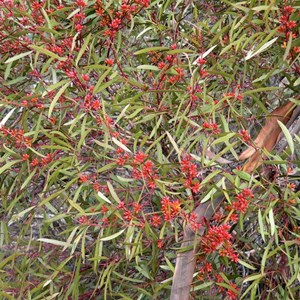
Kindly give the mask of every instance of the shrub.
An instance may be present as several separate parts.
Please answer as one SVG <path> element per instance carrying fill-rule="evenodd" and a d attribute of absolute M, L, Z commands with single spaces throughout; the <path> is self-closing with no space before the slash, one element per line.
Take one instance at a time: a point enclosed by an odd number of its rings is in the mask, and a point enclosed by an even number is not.
<path fill-rule="evenodd" d="M 288 127 L 280 123 L 289 145 L 281 152 L 266 153 L 269 158 L 262 167 L 263 173 L 270 169 L 268 176 L 260 176 L 262 172 L 247 173 L 238 160 L 239 154 L 252 144 L 268 112 L 288 101 L 299 105 L 299 12 L 296 2 L 269 1 L 246 1 L 237 3 L 226 1 L 151 1 L 147 0 L 117 1 L 21 1 L 1 0 L 0 4 L 1 136 L 0 181 L 1 189 L 1 252 L 0 295 L 6 299 L 167 299 L 170 295 L 176 255 L 181 243 L 183 229 L 188 223 L 195 232 L 203 231 L 191 293 L 195 299 L 237 299 L 296 299 L 299 294 L 299 203 L 298 180 L 299 136 L 288 131 Z M 198 220 L 194 210 L 198 205 L 221 196 L 225 199 L 211 219 Z"/>

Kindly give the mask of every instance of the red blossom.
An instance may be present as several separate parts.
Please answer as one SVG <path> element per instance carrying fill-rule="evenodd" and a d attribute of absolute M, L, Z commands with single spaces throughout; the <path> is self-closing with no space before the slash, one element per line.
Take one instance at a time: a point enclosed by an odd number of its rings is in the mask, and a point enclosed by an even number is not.
<path fill-rule="evenodd" d="M 199 272 L 203 274 L 207 274 L 211 272 L 212 272 L 213 269 L 212 264 L 206 261 L 205 261 L 204 265 L 200 268 Z"/>
<path fill-rule="evenodd" d="M 29 159 L 29 155 L 27 154 L 23 154 L 22 156 L 22 160 L 25 161 Z"/>
<path fill-rule="evenodd" d="M 213 134 L 217 134 L 221 132 L 221 131 L 217 123 L 213 122 L 207 123 L 209 122 L 204 122 L 203 125 L 202 125 L 205 130 L 209 130 L 212 131 Z"/>
<path fill-rule="evenodd" d="M 234 300 L 238 299 L 237 294 L 239 291 L 239 290 L 236 285 L 237 284 L 231 283 L 230 282 L 230 286 L 236 291 L 234 291 L 230 289 L 227 290 L 227 295 L 229 299 Z"/>
<path fill-rule="evenodd" d="M 86 1 L 80 0 L 76 0 L 75 5 L 81 7 L 85 7 L 88 5 L 84 2 Z"/>
<path fill-rule="evenodd" d="M 196 61 L 196 62 L 198 65 L 202 65 L 206 64 L 206 60 L 202 58 L 198 58 Z"/>
<path fill-rule="evenodd" d="M 152 216 L 151 221 L 151 225 L 157 228 L 161 225 L 162 221 L 160 216 L 156 214 Z"/>
<path fill-rule="evenodd" d="M 159 249 L 163 248 L 163 243 L 164 245 L 163 240 L 159 239 L 158 241 L 157 239 L 157 245 Z"/>
<path fill-rule="evenodd" d="M 144 152 L 137 152 L 134 157 L 134 163 L 139 164 L 144 162 L 144 161 L 148 156 L 149 155 L 142 153 Z"/>
<path fill-rule="evenodd" d="M 33 167 L 37 166 L 39 163 L 38 159 L 36 158 L 35 158 L 31 161 L 30 165 Z"/>
<path fill-rule="evenodd" d="M 137 214 L 141 211 L 142 207 L 142 205 L 138 203 L 134 202 L 136 203 L 133 203 L 133 211 Z"/>
<path fill-rule="evenodd" d="M 190 213 L 190 215 L 188 215 L 187 221 L 193 231 L 196 231 L 200 229 L 201 225 L 201 223 L 197 222 L 197 216 L 194 212 Z"/>
<path fill-rule="evenodd" d="M 164 62 L 159 62 L 157 66 L 158 66 L 159 69 L 163 69 L 166 65 L 166 63 Z"/>
<path fill-rule="evenodd" d="M 242 139 L 243 139 L 243 141 L 247 143 L 251 141 L 251 138 L 247 130 L 240 130 L 239 133 L 240 134 Z"/>
<path fill-rule="evenodd" d="M 208 254 L 212 253 L 218 250 L 220 255 L 228 257 L 228 258 L 236 263 L 238 259 L 238 255 L 233 251 L 230 240 L 231 239 L 231 235 L 229 232 L 230 226 L 227 224 L 222 224 L 224 225 L 210 227 L 208 231 L 202 238 L 201 244 L 202 246 L 203 251 Z"/>
<path fill-rule="evenodd" d="M 129 210 L 125 210 L 124 215 L 123 213 L 123 218 L 127 221 L 131 221 L 133 219 L 133 215 L 132 214 Z"/>
<path fill-rule="evenodd" d="M 175 218 L 179 213 L 181 209 L 181 203 L 179 200 L 171 201 L 169 197 L 165 196 L 167 197 L 163 197 L 161 201 L 162 205 L 162 210 L 164 218 L 164 220 L 169 222 Z"/>
<path fill-rule="evenodd" d="M 105 64 L 111 66 L 114 64 L 114 60 L 112 59 L 107 58 L 106 60 L 105 58 Z"/>
<path fill-rule="evenodd" d="M 251 190 L 249 189 L 244 189 L 243 191 L 236 196 L 236 200 L 232 203 L 231 208 L 237 212 L 245 213 L 246 212 L 249 205 L 249 200 L 246 198 L 254 198 L 254 196 Z"/>
<path fill-rule="evenodd" d="M 82 77 L 84 81 L 88 81 L 90 78 L 88 74 L 83 74 Z"/>

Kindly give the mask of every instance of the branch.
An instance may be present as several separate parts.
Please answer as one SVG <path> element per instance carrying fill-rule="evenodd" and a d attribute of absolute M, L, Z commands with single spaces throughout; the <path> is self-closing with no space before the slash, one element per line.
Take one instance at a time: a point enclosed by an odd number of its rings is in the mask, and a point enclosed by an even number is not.
<path fill-rule="evenodd" d="M 267 118 L 265 126 L 263 127 L 254 141 L 254 145 L 249 147 L 239 156 L 239 160 L 243 160 L 249 158 L 249 161 L 244 165 L 243 170 L 249 173 L 253 172 L 259 165 L 261 165 L 266 156 L 262 150 L 266 149 L 269 153 L 274 147 L 278 141 L 279 136 L 281 133 L 281 129 L 277 121 L 281 121 L 283 124 L 287 124 L 290 119 L 294 109 L 295 104 L 292 102 L 288 102 L 283 105 L 275 109 Z"/>
<path fill-rule="evenodd" d="M 184 230 L 183 242 L 182 243 L 182 249 L 187 248 L 187 251 L 177 253 L 176 264 L 174 274 L 170 300 L 188 300 L 189 298 L 190 289 L 192 284 L 194 271 L 196 262 L 196 255 L 198 251 L 201 237 L 204 233 L 204 229 L 202 226 L 198 233 L 198 236 L 196 236 L 194 231 L 187 225 Z M 197 222 L 201 222 L 205 216 L 209 220 L 213 215 L 217 207 L 220 205 L 224 198 L 223 195 L 212 202 L 208 201 L 209 202 L 201 203 L 193 212 L 197 215 Z"/>

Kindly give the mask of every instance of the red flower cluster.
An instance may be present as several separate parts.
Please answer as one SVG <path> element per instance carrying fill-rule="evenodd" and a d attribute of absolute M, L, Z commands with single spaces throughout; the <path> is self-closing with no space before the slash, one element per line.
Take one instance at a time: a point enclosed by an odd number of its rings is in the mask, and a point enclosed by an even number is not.
<path fill-rule="evenodd" d="M 244 100 L 243 99 L 243 95 L 240 93 L 228 92 L 230 93 L 226 93 L 222 96 L 226 98 L 231 98 L 236 99 L 240 101 Z"/>
<path fill-rule="evenodd" d="M 157 228 L 161 225 L 162 221 L 160 216 L 156 214 L 154 214 L 151 219 L 151 225 Z"/>
<path fill-rule="evenodd" d="M 199 85 L 193 85 L 195 86 L 191 86 L 187 88 L 190 95 L 191 102 L 194 103 L 197 99 L 198 101 L 198 95 L 197 97 L 196 93 L 202 93 L 203 91 L 202 87 Z"/>
<path fill-rule="evenodd" d="M 9 137 L 8 142 L 9 140 L 10 144 L 14 144 L 16 148 L 26 148 L 31 146 L 32 140 L 33 139 L 24 136 L 24 130 L 18 129 L 13 129 L 7 128 L 3 126 L 0 126 L 0 133 L 2 133 L 5 137 Z"/>
<path fill-rule="evenodd" d="M 206 261 L 205 261 L 203 266 L 201 267 L 199 271 L 201 274 L 205 274 L 206 275 L 211 272 L 212 272 L 213 269 L 212 264 Z"/>
<path fill-rule="evenodd" d="M 227 290 L 227 294 L 228 298 L 232 300 L 236 300 L 237 298 L 237 293 L 239 292 L 239 288 L 235 285 L 237 284 L 231 283 L 230 282 L 230 286 L 236 291 L 234 291 L 230 289 Z"/>
<path fill-rule="evenodd" d="M 281 24 L 279 28 L 278 27 L 278 32 L 281 33 L 285 34 L 287 41 L 288 41 L 290 36 L 292 36 L 292 38 L 296 38 L 297 36 L 296 31 L 294 32 L 292 31 L 296 28 L 297 24 L 296 21 L 291 20 L 291 16 L 295 10 L 292 6 L 284 6 L 281 10 L 280 24 Z"/>
<path fill-rule="evenodd" d="M 231 236 L 232 235 L 228 232 L 230 228 L 229 224 L 224 224 L 220 226 L 214 226 L 210 227 L 207 233 L 203 237 L 201 243 L 202 249 L 205 253 L 209 254 L 214 252 L 219 249 L 219 255 L 228 257 L 231 261 L 237 262 L 238 260 L 238 256 L 234 251 L 230 242 Z"/>
<path fill-rule="evenodd" d="M 193 231 L 198 231 L 200 229 L 201 225 L 202 224 L 197 221 L 197 215 L 194 212 L 190 213 L 190 215 L 188 215 L 187 221 Z"/>
<path fill-rule="evenodd" d="M 200 191 L 200 184 L 198 180 L 197 179 L 197 173 L 198 173 L 197 169 L 197 165 L 194 163 L 192 163 L 192 158 L 190 155 L 186 155 L 182 160 L 180 164 L 181 166 L 181 170 L 184 174 L 186 178 L 186 181 L 184 182 L 184 186 L 190 189 L 191 189 L 192 192 L 197 193 Z"/>
<path fill-rule="evenodd" d="M 164 218 L 164 220 L 169 222 L 175 218 L 180 212 L 181 210 L 181 206 L 180 208 L 181 203 L 179 200 L 171 201 L 169 197 L 165 196 L 167 197 L 162 198 L 161 202 L 162 206 L 162 211 Z"/>
<path fill-rule="evenodd" d="M 158 178 L 157 170 L 156 169 L 152 161 L 151 160 L 147 160 L 145 159 L 149 156 L 141 152 L 138 152 L 134 157 L 132 162 L 131 164 L 133 168 L 132 174 L 134 178 L 138 180 L 142 179 L 146 182 L 148 187 L 152 189 L 156 188 L 156 182 L 155 182 Z"/>
<path fill-rule="evenodd" d="M 254 196 L 250 189 L 244 189 L 243 191 L 236 196 L 236 200 L 232 203 L 231 208 L 232 209 L 238 212 L 244 213 L 246 212 L 249 205 L 249 201 L 248 198 L 254 198 Z"/>
<path fill-rule="evenodd" d="M 221 132 L 221 131 L 217 123 L 213 122 L 207 123 L 209 122 L 204 122 L 203 125 L 202 124 L 204 130 L 208 130 L 212 131 L 213 134 L 217 134 Z"/>
<path fill-rule="evenodd" d="M 198 65 L 200 69 L 199 71 L 201 78 L 204 78 L 208 76 L 209 74 L 205 69 L 206 60 L 201 57 L 196 60 L 196 64 Z"/>
<path fill-rule="evenodd" d="M 239 133 L 244 142 L 248 143 L 249 142 L 251 141 L 251 138 L 247 130 L 240 130 Z"/>
<path fill-rule="evenodd" d="M 175 68 L 175 69 L 177 73 L 176 75 L 170 76 L 168 80 L 170 82 L 168 83 L 174 84 L 178 82 L 183 78 L 184 78 L 185 74 L 185 73 L 183 69 L 178 67 L 179 68 Z"/>
<path fill-rule="evenodd" d="M 115 38 L 118 31 L 128 23 L 130 22 L 131 17 L 142 9 L 148 7 L 150 3 L 150 0 L 133 0 L 135 1 L 122 0 L 122 3 L 120 7 L 117 7 L 108 11 L 105 7 L 102 0 L 97 0 L 94 6 L 96 11 L 96 14 L 101 17 L 100 26 L 102 27 L 106 27 L 108 28 L 104 31 L 104 35 L 110 37 L 111 39 Z"/>

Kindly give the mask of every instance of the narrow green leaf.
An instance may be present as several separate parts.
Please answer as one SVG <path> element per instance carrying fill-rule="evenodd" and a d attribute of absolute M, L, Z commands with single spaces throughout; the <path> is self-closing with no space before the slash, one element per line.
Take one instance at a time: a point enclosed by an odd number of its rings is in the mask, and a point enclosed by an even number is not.
<path fill-rule="evenodd" d="M 11 161 L 7 163 L 0 168 L 0 174 L 1 174 L 15 164 L 19 163 L 20 162 L 22 161 L 20 160 L 13 160 L 15 161 Z"/>
<path fill-rule="evenodd" d="M 125 230 L 126 229 L 123 229 L 118 232 L 114 234 L 104 238 L 99 239 L 102 241 L 109 241 L 114 239 L 122 234 Z"/>
<path fill-rule="evenodd" d="M 14 223 L 20 220 L 25 214 L 29 212 L 35 208 L 35 206 L 32 206 L 24 210 L 17 214 L 14 214 L 11 218 L 8 223 L 8 227 L 9 226 Z"/>
<path fill-rule="evenodd" d="M 75 202 L 69 198 L 68 197 L 68 201 L 71 206 L 76 209 L 79 213 L 84 214 L 85 212 L 80 206 L 80 205 Z"/>
<path fill-rule="evenodd" d="M 44 238 L 40 238 L 36 240 L 38 240 L 38 241 L 51 244 L 59 246 L 64 246 L 62 247 L 68 246 L 66 247 L 71 246 L 69 245 L 65 242 L 52 239 Z"/>
<path fill-rule="evenodd" d="M 265 243 L 265 233 L 264 229 L 262 216 L 261 209 L 259 209 L 258 214 L 259 230 L 262 238 Z"/>
<path fill-rule="evenodd" d="M 161 70 L 156 66 L 150 65 L 140 65 L 136 68 L 139 70 L 150 70 L 157 71 Z"/>
<path fill-rule="evenodd" d="M 35 170 L 30 173 L 30 174 L 23 183 L 20 189 L 23 190 L 31 180 L 32 178 L 35 174 L 37 170 L 38 169 L 33 169 Z"/>
<path fill-rule="evenodd" d="M 291 153 L 293 156 L 294 152 L 294 144 L 293 139 L 289 131 L 285 125 L 280 121 L 279 120 L 277 121 L 282 130 L 282 131 L 284 135 L 287 140 L 289 147 L 291 149 Z"/>
<path fill-rule="evenodd" d="M 111 71 L 112 68 L 110 68 L 105 71 L 103 73 L 100 77 L 95 86 L 93 90 L 93 94 L 95 94 L 99 91 L 98 90 L 102 84 L 104 80 L 108 75 Z"/>
<path fill-rule="evenodd" d="M 273 236 L 275 233 L 275 224 L 273 211 L 272 207 L 269 211 L 269 219 L 271 230 L 271 235 Z"/>
<path fill-rule="evenodd" d="M 266 265 L 266 261 L 268 256 L 269 251 L 271 247 L 271 243 L 272 243 L 270 240 L 267 246 L 268 247 L 266 247 L 261 260 L 261 274 L 264 274 L 264 270 Z"/>
<path fill-rule="evenodd" d="M 5 124 L 7 121 L 11 116 L 15 110 L 17 108 L 14 108 L 8 112 L 5 117 L 1 120 L 0 125 L 0 129 L 4 124 L 5 126 Z"/>
<path fill-rule="evenodd" d="M 97 89 L 96 88 L 93 90 L 93 94 L 99 93 L 106 89 L 107 88 L 111 85 L 114 84 L 114 83 L 119 81 L 119 78 L 114 78 L 110 80 L 102 84 L 101 83 Z"/>
<path fill-rule="evenodd" d="M 97 195 L 106 202 L 110 204 L 112 203 L 104 194 L 99 191 L 98 190 Z"/>
<path fill-rule="evenodd" d="M 238 263 L 244 266 L 249 269 L 254 270 L 255 270 L 257 269 L 253 266 L 244 261 L 243 262 L 240 258 L 238 261 Z"/>
<path fill-rule="evenodd" d="M 181 155 L 181 151 L 180 151 L 178 146 L 177 144 L 171 135 L 167 130 L 166 133 L 171 143 L 176 151 L 178 155 Z"/>
<path fill-rule="evenodd" d="M 53 99 L 50 105 L 48 113 L 48 117 L 49 119 L 55 106 L 60 97 L 65 91 L 70 84 L 72 82 L 68 81 L 65 85 L 63 85 Z"/>
<path fill-rule="evenodd" d="M 214 141 L 212 144 L 212 146 L 217 144 L 220 143 L 228 141 L 233 137 L 236 136 L 236 133 L 227 133 L 223 136 L 222 136 Z"/>
<path fill-rule="evenodd" d="M 15 61 L 23 57 L 27 56 L 33 52 L 34 51 L 27 51 L 29 52 L 22 53 L 14 56 L 10 58 L 5 61 L 5 64 L 7 64 L 11 62 Z"/>
<path fill-rule="evenodd" d="M 123 109 L 117 118 L 115 122 L 116 125 L 122 118 L 125 114 L 127 110 L 130 106 L 130 104 L 127 104 Z"/>
<path fill-rule="evenodd" d="M 250 276 L 249 276 L 244 279 L 243 282 L 244 283 L 250 281 L 252 281 L 263 278 L 265 274 L 255 274 Z"/>
<path fill-rule="evenodd" d="M 199 285 L 195 285 L 197 286 L 193 287 L 193 291 L 203 290 L 204 289 L 212 285 L 213 284 L 215 283 L 213 282 L 206 282 Z"/>
<path fill-rule="evenodd" d="M 134 55 L 138 55 L 151 52 L 160 51 L 165 51 L 170 49 L 167 47 L 161 47 L 157 46 L 159 47 L 153 47 L 145 48 L 135 52 Z"/>
<path fill-rule="evenodd" d="M 109 181 L 107 181 L 107 185 L 110 192 L 113 198 L 116 202 L 120 203 L 121 201 L 114 189 L 112 185 Z"/>
<path fill-rule="evenodd" d="M 6 81 L 8 78 L 9 77 L 12 65 L 12 62 L 11 62 L 7 64 L 4 75 L 4 80 Z"/>
<path fill-rule="evenodd" d="M 112 136 L 112 141 L 119 147 L 125 151 L 131 153 L 132 153 L 132 151 L 119 141 L 115 138 L 113 137 Z"/>
<path fill-rule="evenodd" d="M 76 59 L 75 64 L 77 66 L 80 59 L 84 53 L 89 43 L 91 36 L 91 32 L 85 39 L 84 43 L 81 48 L 78 54 Z"/>
<path fill-rule="evenodd" d="M 276 37 L 266 43 L 259 49 L 253 52 L 251 49 L 247 54 L 245 58 L 245 62 L 246 61 L 257 55 L 261 53 L 271 46 L 278 38 L 279 37 Z"/>
<path fill-rule="evenodd" d="M 29 45 L 29 48 L 36 50 L 36 51 L 51 57 L 52 58 L 62 61 L 66 61 L 67 58 L 65 57 L 61 57 L 54 53 L 42 47 L 34 45 Z"/>

